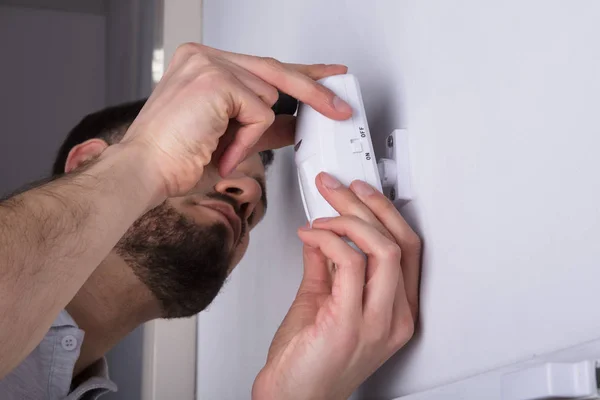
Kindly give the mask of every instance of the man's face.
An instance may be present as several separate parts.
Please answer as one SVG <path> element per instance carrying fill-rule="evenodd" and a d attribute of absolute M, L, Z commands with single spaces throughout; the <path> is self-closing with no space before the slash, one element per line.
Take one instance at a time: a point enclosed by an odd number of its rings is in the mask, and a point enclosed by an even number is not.
<path fill-rule="evenodd" d="M 266 211 L 265 172 L 260 156 L 256 154 L 245 160 L 229 177 L 222 179 L 214 166 L 208 166 L 201 181 L 186 196 L 169 199 L 137 220 L 116 246 L 116 251 L 133 269 L 136 274 L 149 288 L 158 299 L 163 309 L 163 317 L 170 318 L 191 316 L 205 309 L 218 293 L 229 274 L 244 255 L 249 243 L 249 233 L 263 217 Z"/>

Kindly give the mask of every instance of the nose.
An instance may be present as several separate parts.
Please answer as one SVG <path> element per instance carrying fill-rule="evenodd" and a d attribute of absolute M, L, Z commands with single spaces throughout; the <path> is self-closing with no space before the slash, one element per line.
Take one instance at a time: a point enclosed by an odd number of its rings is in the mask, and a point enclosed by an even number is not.
<path fill-rule="evenodd" d="M 215 190 L 220 193 L 224 194 L 235 199 L 238 203 L 240 210 L 241 217 L 247 221 L 260 200 L 262 195 L 262 191 L 260 185 L 255 179 L 242 174 L 234 175 L 235 173 L 215 184 Z"/>

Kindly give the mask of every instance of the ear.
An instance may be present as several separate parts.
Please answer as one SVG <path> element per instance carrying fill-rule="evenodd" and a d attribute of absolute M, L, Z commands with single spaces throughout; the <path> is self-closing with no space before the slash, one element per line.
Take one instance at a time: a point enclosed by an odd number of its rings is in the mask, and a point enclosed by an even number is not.
<path fill-rule="evenodd" d="M 74 170 L 88 162 L 98 157 L 109 145 L 103 139 L 94 138 L 88 140 L 73 147 L 69 153 L 65 165 L 65 173 L 68 173 Z"/>

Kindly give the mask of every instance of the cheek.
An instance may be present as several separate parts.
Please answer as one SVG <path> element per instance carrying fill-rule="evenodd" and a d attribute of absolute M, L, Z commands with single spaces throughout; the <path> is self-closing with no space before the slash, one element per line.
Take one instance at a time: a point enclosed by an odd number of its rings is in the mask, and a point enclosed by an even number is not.
<path fill-rule="evenodd" d="M 190 194 L 202 194 L 215 191 L 214 190 L 215 185 L 222 179 L 218 173 L 217 169 L 212 163 L 207 165 L 206 165 L 201 179 L 194 187 L 190 192 Z"/>

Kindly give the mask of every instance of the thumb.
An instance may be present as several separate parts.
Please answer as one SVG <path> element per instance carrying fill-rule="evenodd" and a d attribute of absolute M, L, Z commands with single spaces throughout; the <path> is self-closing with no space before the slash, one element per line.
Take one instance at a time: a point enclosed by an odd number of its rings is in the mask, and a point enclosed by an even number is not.
<path fill-rule="evenodd" d="M 290 145 L 294 144 L 294 138 L 296 123 L 296 117 L 289 115 L 278 115 L 273 123 L 264 133 L 254 146 L 249 150 L 248 154 L 259 153 L 257 152 L 268 150 L 281 148 Z"/>
<path fill-rule="evenodd" d="M 320 294 L 327 294 L 331 293 L 332 281 L 332 277 L 330 271 L 329 261 L 323 253 L 319 249 L 310 247 L 305 245 L 303 250 L 304 272 L 301 284 L 298 292 Z"/>
<path fill-rule="evenodd" d="M 251 155 L 262 151 L 276 149 L 294 144 L 294 138 L 296 122 L 296 117 L 289 115 L 278 115 L 271 126 L 266 130 L 254 146 L 251 147 L 246 153 L 246 158 Z M 227 130 L 220 139 L 216 150 L 213 152 L 211 162 L 218 167 L 222 167 L 222 163 L 221 158 L 229 146 L 234 140 L 239 129 L 241 129 L 241 125 L 236 120 L 230 120 Z"/>
<path fill-rule="evenodd" d="M 331 292 L 331 286 L 326 259 L 319 249 L 304 246 L 303 254 L 304 264 L 304 275 L 295 299 L 284 319 L 277 331 L 269 349 L 268 362 L 280 353 L 298 333 L 307 326 L 314 323 L 314 321 L 322 302 L 322 298 L 328 297 Z M 326 296 L 318 296 L 323 293 Z"/>

